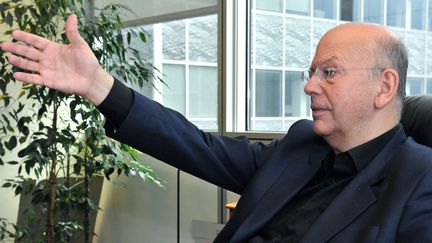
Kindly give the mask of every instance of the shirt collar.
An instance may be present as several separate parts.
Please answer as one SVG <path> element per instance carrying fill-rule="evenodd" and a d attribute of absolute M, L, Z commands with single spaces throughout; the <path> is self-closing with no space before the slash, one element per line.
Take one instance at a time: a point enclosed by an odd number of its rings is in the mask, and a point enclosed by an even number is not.
<path fill-rule="evenodd" d="M 363 144 L 351 149 L 347 151 L 353 160 L 356 167 L 357 171 L 359 171 L 365 167 L 382 149 L 391 139 L 397 132 L 401 127 L 400 123 L 394 127 L 381 135 Z"/>

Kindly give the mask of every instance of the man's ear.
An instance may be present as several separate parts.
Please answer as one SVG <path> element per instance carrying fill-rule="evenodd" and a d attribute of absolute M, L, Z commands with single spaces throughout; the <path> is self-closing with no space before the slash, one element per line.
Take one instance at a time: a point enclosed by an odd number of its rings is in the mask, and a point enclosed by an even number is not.
<path fill-rule="evenodd" d="M 376 108 L 380 109 L 384 107 L 393 100 L 397 93 L 399 82 L 399 77 L 397 72 L 393 69 L 385 69 L 382 74 L 378 93 L 375 99 L 375 104 Z"/>

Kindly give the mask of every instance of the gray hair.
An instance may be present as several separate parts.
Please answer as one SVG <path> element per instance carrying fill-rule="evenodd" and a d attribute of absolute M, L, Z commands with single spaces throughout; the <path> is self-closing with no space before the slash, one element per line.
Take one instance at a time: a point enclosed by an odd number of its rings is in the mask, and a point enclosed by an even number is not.
<path fill-rule="evenodd" d="M 399 101 L 399 108 L 402 109 L 402 103 L 405 97 L 405 89 L 407 76 L 408 60 L 408 55 L 407 50 L 403 42 L 399 38 L 395 36 L 389 37 L 385 37 L 377 38 L 376 43 L 378 53 L 376 57 L 378 59 L 376 63 L 382 63 L 383 61 L 381 58 L 385 58 L 384 59 L 384 65 L 390 65 L 382 68 L 391 68 L 395 69 L 398 74 L 399 78 L 399 83 L 397 93 L 397 97 Z"/>

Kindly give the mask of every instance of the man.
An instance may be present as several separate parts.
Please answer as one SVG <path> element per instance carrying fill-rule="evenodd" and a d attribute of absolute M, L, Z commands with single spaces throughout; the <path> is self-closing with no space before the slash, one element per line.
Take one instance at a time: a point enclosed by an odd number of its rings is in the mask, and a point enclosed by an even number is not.
<path fill-rule="evenodd" d="M 215 241 L 221 242 L 432 242 L 432 150 L 416 143 L 406 136 L 399 122 L 408 62 L 405 47 L 393 34 L 383 27 L 369 24 L 343 24 L 329 31 L 320 41 L 310 68 L 304 75 L 305 91 L 310 97 L 313 121 L 302 120 L 294 124 L 283 139 L 267 145 L 212 135 L 199 130 L 180 115 L 130 90 L 103 70 L 78 32 L 76 16 L 72 15 L 67 19 L 66 32 L 71 45 L 61 45 L 24 32 L 14 32 L 13 37 L 27 45 L 8 42 L 2 43 L 2 49 L 13 54 L 9 59 L 11 64 L 34 73 L 16 72 L 13 77 L 24 82 L 39 84 L 65 92 L 78 94 L 94 103 L 107 118 L 106 133 L 116 139 L 212 183 L 242 195 L 234 214 Z"/>

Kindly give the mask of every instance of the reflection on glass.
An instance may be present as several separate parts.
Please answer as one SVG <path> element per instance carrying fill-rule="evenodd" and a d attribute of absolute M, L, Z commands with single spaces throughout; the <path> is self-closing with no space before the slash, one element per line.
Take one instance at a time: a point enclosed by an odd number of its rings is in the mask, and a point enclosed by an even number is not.
<path fill-rule="evenodd" d="M 282 66 L 283 40 L 283 17 L 270 15 L 256 14 L 256 26 L 252 26 L 252 40 L 254 40 L 252 43 L 253 54 L 253 59 L 257 65 Z"/>
<path fill-rule="evenodd" d="M 282 12 L 282 0 L 256 0 L 256 5 L 255 9 L 260 10 L 270 11 L 277 12 Z"/>
<path fill-rule="evenodd" d="M 424 83 L 422 78 L 412 78 L 408 77 L 406 87 L 406 95 L 417 95 L 425 93 L 423 89 Z"/>
<path fill-rule="evenodd" d="M 336 0 L 314 0 L 314 17 L 320 18 L 335 19 L 336 19 Z"/>
<path fill-rule="evenodd" d="M 383 24 L 384 9 L 384 5 L 383 0 L 364 0 L 364 14 L 363 21 L 365 22 L 369 22 L 374 23 Z"/>
<path fill-rule="evenodd" d="M 360 8 L 361 1 L 359 0 L 343 0 L 345 1 L 340 1 L 340 19 L 346 21 L 360 21 L 361 19 L 360 13 L 361 7 Z"/>
<path fill-rule="evenodd" d="M 163 104 L 168 107 L 177 111 L 184 115 L 185 115 L 185 65 L 181 65 L 163 64 L 163 72 L 165 76 L 164 79 L 167 85 L 163 87 L 162 94 L 163 92 Z"/>
<path fill-rule="evenodd" d="M 310 48 L 311 32 L 311 24 L 309 20 L 302 19 L 291 17 L 287 17 L 285 23 L 286 32 L 285 33 L 285 66 L 293 68 L 303 68 L 309 66 L 310 60 L 309 56 L 311 47 Z"/>
<path fill-rule="evenodd" d="M 429 0 L 428 4 L 429 8 L 428 15 L 428 24 L 429 22 L 428 27 L 429 31 L 432 31 L 432 0 Z"/>
<path fill-rule="evenodd" d="M 216 67 L 190 66 L 189 91 L 189 100 L 190 116 L 192 118 L 216 118 L 217 114 L 217 71 Z"/>
<path fill-rule="evenodd" d="M 301 116 L 302 102 L 302 95 L 304 98 L 303 86 L 301 81 L 300 80 L 301 72 L 286 72 L 285 79 L 285 116 L 294 116 L 298 117 Z"/>
<path fill-rule="evenodd" d="M 302 15 L 306 16 L 310 16 L 310 0 L 299 0 L 295 1 L 289 0 L 285 0 L 286 8 L 286 13 L 289 14 Z"/>
<path fill-rule="evenodd" d="M 282 74 L 280 71 L 262 70 L 256 70 L 255 97 L 255 115 L 258 117 L 281 117 L 281 91 L 282 89 L 281 84 Z"/>
<path fill-rule="evenodd" d="M 189 60 L 191 61 L 208 62 L 215 63 L 217 58 L 217 19 L 216 15 L 210 15 L 189 20 Z"/>
<path fill-rule="evenodd" d="M 387 25 L 390 26 L 401 27 L 405 27 L 405 10 L 406 12 L 405 0 L 393 0 L 387 2 Z"/>
<path fill-rule="evenodd" d="M 429 78 L 427 81 L 426 93 L 432 95 L 432 78 Z"/>
<path fill-rule="evenodd" d="M 425 29 L 425 25 L 426 9 L 425 0 L 412 0 L 410 1 L 411 5 L 411 29 L 416 29 L 421 30 Z"/>
<path fill-rule="evenodd" d="M 173 21 L 175 22 L 170 22 L 163 24 L 162 31 L 163 35 L 162 39 L 163 45 L 163 58 L 173 60 L 185 60 L 185 26 L 184 21 Z"/>

